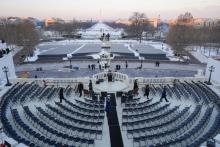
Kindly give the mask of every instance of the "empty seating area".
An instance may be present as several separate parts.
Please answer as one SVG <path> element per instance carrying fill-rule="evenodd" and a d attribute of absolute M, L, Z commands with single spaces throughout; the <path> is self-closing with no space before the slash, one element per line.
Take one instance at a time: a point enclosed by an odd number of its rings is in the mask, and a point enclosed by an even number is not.
<path fill-rule="evenodd" d="M 209 139 L 214 137 L 219 133 L 220 121 L 219 97 L 211 88 L 201 81 L 178 81 L 174 83 L 166 83 L 162 80 L 155 83 L 149 83 L 149 99 L 144 94 L 145 90 L 144 88 L 147 82 L 139 84 L 139 90 L 135 92 L 131 90 L 126 92 L 122 91 L 116 92 L 116 109 L 121 132 L 124 144 L 129 141 L 132 142 L 128 147 L 144 147 L 148 146 L 163 147 L 168 146 L 175 147 L 179 146 L 184 147 L 199 146 Z M 28 146 L 35 147 L 86 147 L 100 146 L 99 142 L 105 142 L 106 136 L 109 137 L 108 130 L 108 123 L 105 110 L 106 100 L 105 98 L 108 92 L 100 92 L 100 97 L 90 97 L 86 95 L 79 97 L 76 86 L 78 83 L 64 87 L 64 99 L 62 103 L 59 102 L 59 92 L 61 87 L 55 84 L 47 85 L 41 85 L 36 81 L 31 82 L 17 82 L 2 96 L 0 105 L 1 109 L 0 116 L 4 131 L 7 135 L 15 140 Z M 164 85 L 166 88 L 167 98 L 170 102 L 160 101 Z"/>
<path fill-rule="evenodd" d="M 193 82 L 182 81 L 170 84 L 150 84 L 150 95 L 148 100 L 144 95 L 144 86 L 138 90 L 142 96 L 138 101 L 134 98 L 128 100 L 128 97 L 121 101 L 122 103 L 122 119 L 121 121 L 122 131 L 126 132 L 126 138 L 132 140 L 134 147 L 141 147 L 152 146 L 159 147 L 170 146 L 174 147 L 179 146 L 199 146 L 206 141 L 212 137 L 219 133 L 220 124 L 216 124 L 220 122 L 219 113 L 219 99 L 218 95 L 213 92 L 205 83 L 201 82 Z M 165 85 L 166 87 L 167 97 L 170 102 L 161 102 L 160 99 L 162 90 Z M 123 99 L 123 93 L 121 97 Z"/>
<path fill-rule="evenodd" d="M 31 147 L 37 146 L 42 147 L 55 146 L 59 147 L 64 146 L 71 146 L 84 147 L 95 146 L 95 141 L 102 140 L 104 119 L 105 115 L 104 110 L 104 106 L 103 102 L 99 103 L 90 99 L 89 100 L 79 99 L 75 93 L 75 88 L 68 86 L 64 89 L 64 94 L 66 99 L 61 103 L 55 101 L 59 101 L 58 95 L 60 87 L 50 86 L 41 87 L 35 82 L 29 83 L 25 82 L 15 84 L 3 97 L 1 104 L 1 120 L 6 134 L 17 141 Z"/>

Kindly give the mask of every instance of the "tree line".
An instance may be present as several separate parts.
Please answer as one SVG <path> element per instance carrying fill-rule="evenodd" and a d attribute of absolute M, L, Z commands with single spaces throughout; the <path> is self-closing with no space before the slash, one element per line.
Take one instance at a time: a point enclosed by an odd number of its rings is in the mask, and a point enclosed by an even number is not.
<path fill-rule="evenodd" d="M 14 59 L 16 63 L 20 61 L 20 60 L 24 60 L 25 56 L 32 56 L 34 49 L 35 51 L 35 46 L 39 43 L 40 37 L 39 31 L 37 30 L 35 25 L 32 22 L 28 21 L 24 21 L 17 23 L 12 23 L 10 22 L 6 19 L 1 19 L 0 30 L 0 37 L 1 39 L 6 41 L 8 46 L 13 45 L 21 46 L 23 49 L 19 51 L 17 55 L 14 56 Z"/>
<path fill-rule="evenodd" d="M 126 34 L 122 34 L 122 37 L 125 36 L 129 38 L 135 38 L 139 41 L 141 42 L 143 38 L 144 34 L 143 33 L 153 34 L 155 33 L 155 29 L 154 26 L 147 21 L 148 19 L 145 13 L 138 12 L 134 12 L 129 18 L 129 21 L 132 22 L 128 25 L 120 23 L 110 22 L 103 22 L 106 24 L 115 29 L 124 29 L 124 30 Z M 86 22 L 76 21 L 78 20 L 74 20 L 71 22 L 61 22 L 63 23 L 58 22 L 54 24 L 48 28 L 44 28 L 47 30 L 52 30 L 58 32 L 60 36 L 61 35 L 67 34 L 70 35 L 76 35 L 79 29 L 80 30 L 85 30 L 91 27 L 96 23 L 94 22 L 89 22 L 91 21 Z"/>
<path fill-rule="evenodd" d="M 220 22 L 218 22 L 213 25 L 211 25 L 195 26 L 193 22 L 194 20 L 193 16 L 188 12 L 184 13 L 186 14 L 181 14 L 178 18 L 176 24 L 171 26 L 169 32 L 167 36 L 166 41 L 173 49 L 176 53 L 180 54 L 184 53 L 186 48 L 197 46 L 201 49 L 204 49 L 209 48 L 209 49 L 213 48 L 216 50 L 216 54 L 220 53 L 219 52 L 220 46 Z"/>
<path fill-rule="evenodd" d="M 166 38 L 166 42 L 174 49 L 176 53 L 180 54 L 184 52 L 186 47 L 194 46 L 198 46 L 202 49 L 203 48 L 215 48 L 218 55 L 220 47 L 220 22 L 217 23 L 217 25 L 209 26 L 197 27 L 193 25 L 194 19 L 191 13 L 187 12 L 185 14 L 181 14 L 178 18 L 176 24 L 171 26 L 168 34 Z M 39 43 L 41 36 L 40 32 L 32 22 L 28 21 L 24 21 L 17 23 L 11 23 L 6 19 L 2 19 L 0 26 L 0 39 L 4 39 L 9 45 L 13 45 L 22 46 L 24 49 L 19 52 L 19 56 L 28 56 L 32 55 L 36 45 Z M 118 24 L 114 22 L 107 22 L 107 26 L 108 25 L 114 28 L 123 28 L 127 37 L 132 38 L 136 38 L 137 41 L 141 42 L 146 35 L 147 34 L 152 34 L 152 36 L 156 32 L 156 28 L 149 22 L 147 17 L 145 13 L 135 12 L 129 17 L 130 25 Z M 58 22 L 48 27 L 44 27 L 42 31 L 46 30 L 58 32 L 61 36 L 65 35 L 68 37 L 72 36 L 76 36 L 79 30 L 84 30 L 89 28 L 96 23 L 91 21 L 86 22 L 76 21 L 78 20 L 74 20 L 67 22 Z"/>
<path fill-rule="evenodd" d="M 30 54 L 32 49 L 39 43 L 40 35 L 34 24 L 28 21 L 21 22 L 16 24 L 17 23 L 11 23 L 4 19 L 0 25 L 0 38 L 6 41 L 8 45 L 12 45 L 23 46 L 23 47 L 28 49 L 29 54 Z"/>
<path fill-rule="evenodd" d="M 131 24 L 126 26 L 125 28 L 125 32 L 127 33 L 129 37 L 133 37 L 137 39 L 137 41 L 141 42 L 143 38 L 144 34 L 142 33 L 145 33 L 145 38 L 146 36 L 146 35 L 150 33 L 150 34 L 154 34 L 156 28 L 154 28 L 154 26 L 150 23 L 149 22 L 147 17 L 145 13 L 138 12 L 134 12 L 130 17 L 129 20 L 131 23 Z"/>
<path fill-rule="evenodd" d="M 85 22 L 74 20 L 73 21 L 65 22 L 57 22 L 52 25 L 51 25 L 48 27 L 44 27 L 44 30 L 54 31 L 58 33 L 60 37 L 61 36 L 68 38 L 72 38 L 79 37 L 77 33 L 78 31 L 82 29 L 83 30 L 90 28 L 91 26 L 95 24 L 95 22 Z"/>

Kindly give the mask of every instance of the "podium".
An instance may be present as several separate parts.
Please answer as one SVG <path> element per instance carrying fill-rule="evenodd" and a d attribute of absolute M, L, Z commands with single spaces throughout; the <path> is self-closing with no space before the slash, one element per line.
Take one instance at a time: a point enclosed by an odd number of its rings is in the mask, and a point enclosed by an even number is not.
<path fill-rule="evenodd" d="M 107 75 L 108 79 L 108 82 L 112 82 L 113 81 L 113 77 L 112 73 L 108 73 Z"/>

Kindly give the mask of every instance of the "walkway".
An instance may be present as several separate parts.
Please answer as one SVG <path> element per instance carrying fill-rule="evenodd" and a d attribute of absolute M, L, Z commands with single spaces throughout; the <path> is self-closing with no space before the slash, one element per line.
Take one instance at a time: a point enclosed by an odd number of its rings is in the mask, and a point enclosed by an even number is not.
<path fill-rule="evenodd" d="M 110 96 L 111 106 L 110 110 L 107 114 L 109 129 L 110 135 L 111 147 L 124 147 L 123 142 L 123 141 L 122 137 L 119 123 L 116 109 L 116 103 L 115 94 L 109 94 Z"/>
<path fill-rule="evenodd" d="M 173 69 L 180 70 L 184 69 L 185 70 L 192 70 L 196 71 L 198 69 L 205 69 L 206 67 L 206 65 L 202 64 L 185 64 L 179 63 L 181 64 L 175 63 L 165 63 L 161 62 L 160 67 L 155 67 L 155 62 L 143 62 L 143 68 L 162 69 Z M 16 71 L 25 71 L 23 70 L 29 71 L 36 70 L 36 68 L 41 67 L 44 69 L 51 70 L 56 70 L 61 69 L 65 66 L 69 66 L 69 61 L 65 61 L 67 62 L 48 63 L 36 63 L 24 64 L 16 66 Z M 98 68 L 98 64 L 97 61 L 72 61 L 72 65 L 74 66 L 78 66 L 81 68 L 88 68 L 88 65 L 91 64 L 96 64 L 96 68 Z M 140 62 L 138 61 L 128 61 L 128 68 L 136 68 L 140 66 Z M 114 68 L 117 64 L 122 66 L 121 67 L 121 68 L 125 68 L 125 61 L 111 61 L 111 67 Z"/>
<path fill-rule="evenodd" d="M 197 75 L 197 71 L 192 70 L 183 70 L 163 69 L 157 68 L 159 69 L 143 69 L 139 70 L 135 69 L 122 69 L 117 72 L 120 72 L 126 74 L 130 77 L 193 77 L 196 73 Z M 67 70 L 66 71 L 58 70 L 48 70 L 38 71 L 34 70 L 32 71 L 28 71 L 29 73 L 29 78 L 34 78 L 34 77 L 36 74 L 38 78 L 72 78 L 87 77 L 91 77 L 95 74 L 99 73 L 100 71 L 97 69 L 94 71 L 86 69 L 82 69 L 74 71 L 71 72 Z M 23 72 L 17 72 L 18 77 L 22 75 Z"/>

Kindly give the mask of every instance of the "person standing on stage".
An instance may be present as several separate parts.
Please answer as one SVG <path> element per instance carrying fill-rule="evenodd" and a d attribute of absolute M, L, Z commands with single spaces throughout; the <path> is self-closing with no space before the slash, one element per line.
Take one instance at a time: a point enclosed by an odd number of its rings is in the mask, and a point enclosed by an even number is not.
<path fill-rule="evenodd" d="M 143 95 L 148 97 L 146 98 L 149 99 L 149 91 L 150 93 L 149 85 L 146 85 L 145 90 L 145 94 Z"/>
<path fill-rule="evenodd" d="M 60 104 L 61 102 L 62 104 L 62 101 L 64 98 L 63 88 L 61 86 L 59 93 Z"/>
<path fill-rule="evenodd" d="M 161 102 L 164 98 L 166 102 L 168 102 L 167 98 L 166 95 L 167 97 L 166 92 L 166 87 L 164 86 L 162 94 L 160 100 Z"/>
<path fill-rule="evenodd" d="M 113 80 L 113 76 L 111 71 L 109 70 L 107 74 L 108 80 L 108 82 L 112 82 Z"/>

